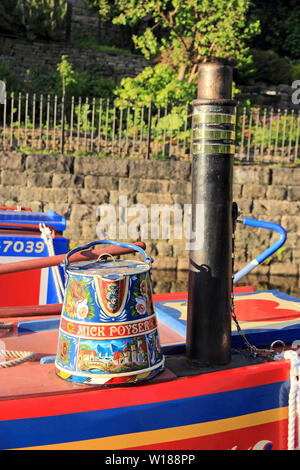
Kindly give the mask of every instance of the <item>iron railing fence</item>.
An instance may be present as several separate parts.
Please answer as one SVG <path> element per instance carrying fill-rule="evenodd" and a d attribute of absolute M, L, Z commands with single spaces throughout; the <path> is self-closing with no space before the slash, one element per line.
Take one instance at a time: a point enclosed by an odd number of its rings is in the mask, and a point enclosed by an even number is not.
<path fill-rule="evenodd" d="M 60 97 L 51 95 L 11 93 L 0 107 L 0 148 L 5 150 L 16 149 L 74 154 L 94 153 L 102 155 L 123 157 L 130 156 L 165 159 L 171 158 L 182 159 L 190 159 L 192 148 L 192 105 L 177 105 L 169 103 L 159 105 L 115 101 L 99 98 L 87 99 L 89 98 Z M 244 162 L 289 163 L 299 163 L 300 111 L 281 109 L 239 106 L 237 110 L 236 143 L 236 159 Z"/>

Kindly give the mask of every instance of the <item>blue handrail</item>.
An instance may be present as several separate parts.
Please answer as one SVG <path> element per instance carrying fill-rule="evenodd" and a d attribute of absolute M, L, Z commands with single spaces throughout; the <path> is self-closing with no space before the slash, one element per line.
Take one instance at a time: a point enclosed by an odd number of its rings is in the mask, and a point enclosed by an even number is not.
<path fill-rule="evenodd" d="M 238 221 L 243 223 L 245 225 L 262 228 L 270 230 L 275 231 L 279 234 L 279 237 L 274 244 L 273 244 L 254 259 L 243 268 L 234 275 L 233 280 L 234 284 L 238 282 L 239 280 L 250 272 L 257 266 L 274 253 L 285 243 L 286 239 L 286 231 L 281 225 L 274 223 L 255 219 L 238 217 Z"/>

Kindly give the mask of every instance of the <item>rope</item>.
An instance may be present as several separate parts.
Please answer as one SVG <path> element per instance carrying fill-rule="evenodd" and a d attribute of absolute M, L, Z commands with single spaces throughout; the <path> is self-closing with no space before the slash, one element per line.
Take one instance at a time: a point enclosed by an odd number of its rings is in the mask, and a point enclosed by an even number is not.
<path fill-rule="evenodd" d="M 40 224 L 39 227 L 41 232 L 42 238 L 44 241 L 48 249 L 49 256 L 53 256 L 55 255 L 52 237 L 51 234 L 51 230 L 44 224 Z M 58 298 L 59 302 L 63 304 L 64 288 L 59 271 L 58 266 L 53 266 L 52 269 L 54 281 Z"/>
<path fill-rule="evenodd" d="M 284 358 L 289 359 L 291 363 L 290 376 L 290 389 L 289 394 L 288 417 L 288 450 L 299 450 L 300 424 L 300 384 L 299 380 L 300 366 L 300 359 L 296 351 L 289 350 L 284 352 Z M 295 442 L 296 428 L 296 410 L 298 415 L 298 449 Z"/>
<path fill-rule="evenodd" d="M 6 368 L 20 364 L 31 359 L 35 356 L 35 352 L 21 351 L 14 351 L 0 350 L 0 368 Z"/>

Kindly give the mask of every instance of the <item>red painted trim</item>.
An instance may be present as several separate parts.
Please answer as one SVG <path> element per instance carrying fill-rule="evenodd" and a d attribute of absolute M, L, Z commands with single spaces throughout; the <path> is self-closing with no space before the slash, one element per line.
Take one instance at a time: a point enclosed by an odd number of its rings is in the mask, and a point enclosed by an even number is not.
<path fill-rule="evenodd" d="M 22 207 L 18 208 L 18 207 L 0 206 L 0 210 L 7 210 L 12 211 L 10 210 L 17 211 L 27 211 L 31 212 L 33 211 L 29 208 Z"/>
<path fill-rule="evenodd" d="M 3 230 L 9 230 L 14 229 L 19 230 L 30 231 L 28 230 L 41 232 L 40 229 L 39 225 L 33 224 L 15 223 L 5 222 L 1 222 L 0 225 L 0 229 Z M 52 238 L 56 238 L 56 230 L 53 226 L 49 225 L 47 226 L 51 231 Z"/>
<path fill-rule="evenodd" d="M 255 290 L 253 286 L 235 286 L 233 289 L 234 294 L 244 293 L 248 293 L 256 291 Z"/>
<path fill-rule="evenodd" d="M 188 292 L 178 292 L 174 293 L 171 293 L 153 294 L 153 298 L 154 302 L 160 301 L 181 300 L 187 300 L 188 298 Z M 246 293 L 253 292 L 256 290 L 251 286 L 241 286 L 239 287 L 234 287 L 234 293 L 238 294 L 239 293 Z"/>
<path fill-rule="evenodd" d="M 100 409 L 118 408 L 124 406 L 133 406 L 204 395 L 258 386 L 288 380 L 290 367 L 289 361 L 278 361 L 274 362 L 234 369 L 230 369 L 213 373 L 175 379 L 171 381 L 159 383 L 147 383 L 138 387 L 138 394 L 136 387 L 130 388 L 95 388 L 85 391 L 74 391 L 50 396 L 44 396 L 0 401 L 0 420 L 28 418 L 89 411 Z"/>
<path fill-rule="evenodd" d="M 37 305 L 27 306 L 29 305 L 22 306 L 4 307 L 0 307 L 0 319 L 5 318 L 33 316 L 54 315 L 60 315 L 62 308 L 62 304 L 49 304 L 45 305 Z"/>
<path fill-rule="evenodd" d="M 153 301 L 155 302 L 159 301 L 180 300 L 186 300 L 188 297 L 188 293 L 186 292 L 177 292 L 175 293 L 157 294 L 153 294 Z"/>

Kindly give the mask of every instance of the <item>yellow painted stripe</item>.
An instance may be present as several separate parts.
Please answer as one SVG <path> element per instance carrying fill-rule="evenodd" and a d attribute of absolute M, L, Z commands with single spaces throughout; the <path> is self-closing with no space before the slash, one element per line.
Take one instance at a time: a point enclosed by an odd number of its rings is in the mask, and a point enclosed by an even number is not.
<path fill-rule="evenodd" d="M 288 418 L 288 406 L 280 408 L 231 418 L 196 424 L 137 433 L 119 435 L 95 439 L 57 444 L 32 447 L 25 449 L 42 450 L 109 450 L 124 449 L 132 447 L 145 446 L 153 444 L 182 440 L 216 434 L 269 423 L 283 420 Z"/>
<path fill-rule="evenodd" d="M 197 128 L 193 130 L 193 139 L 217 140 L 217 141 L 222 140 L 235 140 L 235 132 L 231 130 L 227 130 L 217 129 L 216 130 L 207 128 L 205 127 L 201 127 L 203 128 Z"/>
<path fill-rule="evenodd" d="M 206 124 L 204 123 L 213 124 L 235 124 L 236 120 L 236 116 L 235 115 L 219 113 L 208 113 L 200 112 L 202 113 L 197 113 L 193 115 L 193 123 L 196 124 Z"/>
<path fill-rule="evenodd" d="M 233 145 L 215 143 L 217 144 L 207 144 L 205 143 L 201 144 L 197 143 L 193 143 L 193 154 L 208 154 L 206 155 L 213 154 L 232 154 L 232 156 L 235 152 L 235 146 Z"/>

